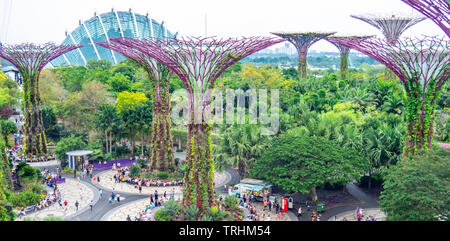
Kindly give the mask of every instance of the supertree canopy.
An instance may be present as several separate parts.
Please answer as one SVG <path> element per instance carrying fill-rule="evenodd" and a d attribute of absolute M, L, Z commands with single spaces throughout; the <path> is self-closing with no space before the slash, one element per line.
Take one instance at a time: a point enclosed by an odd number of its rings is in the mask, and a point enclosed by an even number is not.
<path fill-rule="evenodd" d="M 211 127 L 208 121 L 211 99 L 211 91 L 215 81 L 226 69 L 246 56 L 277 43 L 283 42 L 285 40 L 262 37 L 252 37 L 236 39 L 232 38 L 227 39 L 186 37 L 181 39 L 161 40 L 142 40 L 146 43 L 134 41 L 128 44 L 164 64 L 180 77 L 187 92 L 188 100 L 188 145 L 186 159 L 188 169 L 185 174 L 183 194 L 183 206 L 188 206 L 196 204 L 200 211 L 199 216 L 203 215 L 208 207 L 216 205 L 214 183 L 214 165 L 212 152 Z"/>
<path fill-rule="evenodd" d="M 428 149 L 432 149 L 432 142 L 434 115 L 437 100 L 440 95 L 441 88 L 449 78 L 450 68 L 449 41 L 445 39 L 440 39 L 436 37 L 426 37 L 422 39 L 411 39 L 399 41 L 394 46 L 379 39 L 359 39 L 353 38 L 349 39 L 329 38 L 330 41 L 353 48 L 373 58 L 389 67 L 399 78 L 403 84 L 407 95 L 406 100 L 406 109 L 407 131 L 404 156 L 410 157 L 423 148 Z"/>
<path fill-rule="evenodd" d="M 47 153 L 46 139 L 44 131 L 43 121 L 40 106 L 39 81 L 39 77 L 41 70 L 45 67 L 47 63 L 61 55 L 77 48 L 82 47 L 82 45 L 57 45 L 50 43 L 40 45 L 30 44 L 11 45 L 4 45 L 0 47 L 0 57 L 4 58 L 16 67 L 23 79 L 24 103 L 24 115 L 25 119 L 24 136 L 24 153 L 27 155 L 35 155 L 39 156 Z"/>
<path fill-rule="evenodd" d="M 349 56 L 350 48 L 344 45 L 330 41 L 326 37 L 325 39 L 337 47 L 340 52 L 340 68 L 341 76 L 342 80 L 343 80 L 347 79 L 348 75 L 348 60 Z M 334 38 L 344 39 L 353 38 L 357 38 L 366 39 L 375 36 L 331 36 Z"/>
<path fill-rule="evenodd" d="M 110 42 L 97 42 L 96 44 L 120 53 L 130 59 L 135 61 L 147 71 L 152 84 L 153 111 L 151 144 L 150 165 L 151 169 L 157 169 L 162 171 L 173 170 L 174 168 L 173 143 L 173 139 L 171 133 L 170 102 L 170 95 L 169 90 L 170 84 L 169 80 L 172 74 L 172 72 L 164 65 L 158 62 L 154 59 L 132 47 L 129 47 L 127 43 L 131 41 L 136 41 L 133 43 L 145 45 L 145 43 L 131 38 L 112 38 Z"/>
<path fill-rule="evenodd" d="M 450 2 L 447 0 L 401 0 L 423 14 L 429 18 L 434 22 L 450 37 L 450 18 L 449 20 L 450 12 Z"/>
<path fill-rule="evenodd" d="M 355 18 L 370 24 L 380 30 L 383 34 L 387 40 L 388 44 L 395 44 L 398 40 L 401 35 L 405 30 L 427 18 L 420 16 L 406 16 L 391 14 L 390 16 L 386 15 L 368 15 L 351 15 L 351 17 Z M 388 68 L 386 68 L 385 73 L 385 80 L 393 80 L 396 78 L 392 71 Z"/>
<path fill-rule="evenodd" d="M 271 34 L 273 34 L 281 37 L 287 40 L 295 46 L 297 50 L 299 55 L 298 66 L 299 78 L 307 78 L 307 52 L 311 45 L 324 38 L 336 33 L 337 32 L 327 32 L 323 33 L 317 32 L 294 32 L 290 33 L 280 32 L 275 32 Z"/>

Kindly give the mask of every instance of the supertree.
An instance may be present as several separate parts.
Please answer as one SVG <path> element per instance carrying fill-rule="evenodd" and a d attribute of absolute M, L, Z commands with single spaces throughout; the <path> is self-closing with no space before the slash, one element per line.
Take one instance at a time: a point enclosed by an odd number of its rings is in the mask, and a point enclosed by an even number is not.
<path fill-rule="evenodd" d="M 181 78 L 187 93 L 188 103 L 188 145 L 186 159 L 188 168 L 184 176 L 183 203 L 184 207 L 196 204 L 199 209 L 199 217 L 205 213 L 208 207 L 216 206 L 214 183 L 214 164 L 212 152 L 211 127 L 208 119 L 211 101 L 211 93 L 215 80 L 230 66 L 249 55 L 277 43 L 283 42 L 285 40 L 262 37 L 252 37 L 236 39 L 232 38 L 224 39 L 193 37 L 184 37 L 180 39 L 160 40 L 136 40 L 128 41 L 128 45 L 148 55 L 164 64 Z"/>
<path fill-rule="evenodd" d="M 137 63 L 145 69 L 151 81 L 152 85 L 151 95 L 153 100 L 153 107 L 152 130 L 151 141 L 150 168 L 165 171 L 174 169 L 173 140 L 171 133 L 170 102 L 170 95 L 169 91 L 170 83 L 169 81 L 173 72 L 172 72 L 164 65 L 154 59 L 134 48 L 128 46 L 128 42 L 135 40 L 129 38 L 112 38 L 109 43 L 107 42 L 97 42 L 96 44 L 120 53 Z"/>
<path fill-rule="evenodd" d="M 382 40 L 374 38 L 368 39 L 348 39 L 330 38 L 329 40 L 349 47 L 357 50 L 388 66 L 399 78 L 403 84 L 406 92 L 406 110 L 407 130 L 404 155 L 410 157 L 422 149 L 431 149 L 432 145 L 433 125 L 435 116 L 436 102 L 440 95 L 441 88 L 449 78 L 450 68 L 449 41 L 435 37 L 425 37 L 422 39 L 409 39 L 398 41 L 394 46 Z"/>
<path fill-rule="evenodd" d="M 340 65 L 341 79 L 343 80 L 347 79 L 348 75 L 348 60 L 349 56 L 350 48 L 344 45 L 330 41 L 329 41 L 327 36 L 326 40 L 336 46 L 340 52 Z M 366 39 L 375 36 L 333 36 L 333 38 L 345 39 L 352 38 L 357 38 Z"/>
<path fill-rule="evenodd" d="M 401 0 L 412 7 L 429 18 L 434 22 L 450 37 L 450 21 L 449 17 L 450 13 L 450 2 L 447 0 Z"/>
<path fill-rule="evenodd" d="M 48 43 L 41 45 L 27 43 L 16 45 L 4 45 L 0 47 L 0 56 L 8 61 L 16 67 L 23 79 L 25 128 L 24 129 L 24 146 L 23 150 L 26 155 L 34 155 L 38 156 L 47 154 L 46 139 L 44 129 L 42 115 L 40 107 L 39 78 L 40 73 L 47 63 L 61 55 L 77 48 L 82 47 L 82 45 L 56 45 L 53 43 Z"/>
<path fill-rule="evenodd" d="M 307 54 L 309 47 L 318 41 L 331 35 L 337 32 L 327 32 L 323 33 L 317 32 L 294 32 L 290 33 L 280 32 L 273 32 L 272 34 L 276 35 L 285 39 L 291 43 L 295 46 L 297 50 L 299 55 L 298 64 L 298 68 L 299 78 L 307 78 Z"/>
<path fill-rule="evenodd" d="M 358 19 L 367 23 L 375 27 L 381 31 L 385 37 L 388 44 L 392 45 L 396 43 L 403 32 L 412 26 L 426 19 L 425 17 L 419 16 L 403 16 L 402 14 L 398 15 L 392 14 L 388 15 L 370 14 L 364 15 L 351 15 L 351 17 Z M 392 71 L 388 68 L 386 68 L 385 73 L 385 80 L 394 80 L 395 76 Z"/>

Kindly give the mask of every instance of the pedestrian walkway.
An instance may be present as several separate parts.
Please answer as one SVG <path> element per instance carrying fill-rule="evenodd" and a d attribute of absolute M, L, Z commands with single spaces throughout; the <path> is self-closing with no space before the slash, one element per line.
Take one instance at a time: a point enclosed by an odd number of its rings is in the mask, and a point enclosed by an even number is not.
<path fill-rule="evenodd" d="M 100 221 L 126 221 L 128 214 L 131 218 L 133 222 L 134 221 L 136 216 L 141 212 L 145 210 L 146 206 L 150 204 L 150 202 L 149 198 L 145 198 L 140 200 L 139 200 L 122 205 L 113 209 L 107 213 L 102 217 Z M 160 208 L 158 207 L 152 210 L 151 220 L 155 220 L 153 218 L 153 214 Z"/>
<path fill-rule="evenodd" d="M 364 214 L 362 221 L 365 221 L 366 218 L 371 216 L 375 218 L 376 221 L 384 221 L 386 220 L 386 216 L 384 212 L 383 212 L 378 208 L 371 208 L 367 209 L 363 209 L 363 216 Z M 356 210 L 352 210 L 354 211 L 349 211 L 341 213 L 336 215 L 336 221 L 343 221 L 344 217 L 347 221 L 357 221 L 356 212 Z M 328 219 L 328 221 L 335 221 L 333 216 Z"/>
<path fill-rule="evenodd" d="M 49 207 L 34 213 L 25 216 L 25 218 L 35 218 L 42 219 L 48 217 L 55 217 L 68 218 L 73 215 L 81 212 L 88 208 L 89 208 L 89 204 L 93 199 L 95 202 L 93 190 L 86 185 L 73 179 L 66 179 L 66 182 L 57 186 L 61 194 L 61 199 L 62 207 L 57 203 L 56 203 Z M 75 203 L 78 199 L 79 204 L 78 211 L 77 211 Z M 67 210 L 64 206 L 64 202 L 66 199 L 68 203 Z"/>
<path fill-rule="evenodd" d="M 112 170 L 109 170 L 95 175 L 100 177 L 100 182 L 92 181 L 95 185 L 99 186 L 103 189 L 116 192 L 122 193 L 135 194 L 144 194 L 149 195 L 151 192 L 152 194 L 157 190 L 161 196 L 165 191 L 169 195 L 175 188 L 175 194 L 181 194 L 182 186 L 169 186 L 163 187 L 165 186 L 156 187 L 152 186 L 148 187 L 146 186 L 142 186 L 142 192 L 140 193 L 138 189 L 133 185 L 126 183 L 115 183 L 114 174 L 117 172 Z M 220 173 L 215 173 L 215 179 L 216 186 L 222 186 L 226 183 L 227 179 L 227 175 L 222 172 Z"/>

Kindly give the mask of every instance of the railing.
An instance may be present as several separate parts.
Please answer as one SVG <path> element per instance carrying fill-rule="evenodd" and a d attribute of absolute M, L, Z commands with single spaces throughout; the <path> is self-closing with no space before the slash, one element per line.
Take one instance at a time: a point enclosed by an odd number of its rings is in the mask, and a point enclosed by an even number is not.
<path fill-rule="evenodd" d="M 123 167 L 130 166 L 136 163 L 136 159 L 134 158 L 127 158 L 125 159 L 121 159 L 110 161 L 106 163 L 94 163 L 93 165 L 93 169 L 97 171 L 112 169 L 113 165 L 115 164 L 117 168 L 118 164 L 119 163 L 120 163 L 120 167 Z"/>

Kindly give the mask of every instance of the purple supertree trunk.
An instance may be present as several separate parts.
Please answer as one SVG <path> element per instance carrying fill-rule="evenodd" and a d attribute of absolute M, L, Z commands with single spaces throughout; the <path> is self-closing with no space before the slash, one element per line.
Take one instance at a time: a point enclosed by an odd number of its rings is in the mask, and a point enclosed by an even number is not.
<path fill-rule="evenodd" d="M 401 0 L 426 16 L 434 22 L 450 37 L 450 18 L 449 20 L 450 12 L 450 2 L 447 0 Z"/>
<path fill-rule="evenodd" d="M 340 52 L 340 65 L 341 79 L 343 80 L 347 80 L 348 76 L 348 60 L 349 56 L 350 48 L 344 45 L 330 41 L 326 38 L 325 37 L 326 40 L 336 46 Z M 333 36 L 333 38 L 347 39 L 350 38 L 358 38 L 365 39 L 370 38 L 375 36 Z"/>
<path fill-rule="evenodd" d="M 253 53 L 277 43 L 285 41 L 280 39 L 257 37 L 234 39 L 196 38 L 190 37 L 181 39 L 159 40 L 114 39 L 114 41 L 124 43 L 157 60 L 164 64 L 180 77 L 187 92 L 189 105 L 188 131 L 188 143 L 186 159 L 188 169 L 185 175 L 183 194 L 183 206 L 198 205 L 200 216 L 205 214 L 208 207 L 216 206 L 214 183 L 214 164 L 212 152 L 211 129 L 207 117 L 211 98 L 210 93 L 215 81 L 228 67 L 249 55 Z"/>
<path fill-rule="evenodd" d="M 170 85 L 169 80 L 172 74 L 168 68 L 147 55 L 127 45 L 126 43 L 129 39 L 111 39 L 111 42 L 98 42 L 97 44 L 110 49 L 116 51 L 133 60 L 145 69 L 153 85 L 151 94 L 153 99 L 152 133 L 150 143 L 151 148 L 150 153 L 150 168 L 163 171 L 174 170 L 173 139 L 171 133 L 170 102 L 170 96 L 169 89 Z"/>
<path fill-rule="evenodd" d="M 357 50 L 371 57 L 390 68 L 401 80 L 407 93 L 406 104 L 407 135 L 406 138 L 404 156 L 410 157 L 422 149 L 432 149 L 432 144 L 433 126 L 436 106 L 436 102 L 440 95 L 441 88 L 449 78 L 450 70 L 450 60 L 449 49 L 450 41 L 433 37 L 427 37 L 423 39 L 411 39 L 400 41 L 395 45 L 391 45 L 382 40 L 376 39 L 345 39 L 329 38 L 330 41 L 341 44 Z"/>
<path fill-rule="evenodd" d="M 295 46 L 298 52 L 298 71 L 300 79 L 307 78 L 307 54 L 309 47 L 318 41 L 331 35 L 336 33 L 334 32 L 321 33 L 319 32 L 313 32 L 287 33 L 280 32 L 276 33 L 271 33 L 285 39 L 291 43 Z"/>
<path fill-rule="evenodd" d="M 27 155 L 34 155 L 38 156 L 47 154 L 46 140 L 40 106 L 39 81 L 39 75 L 41 71 L 47 63 L 61 55 L 74 49 L 81 47 L 81 45 L 73 46 L 67 46 L 63 45 L 59 46 L 52 43 L 48 43 L 43 45 L 25 44 L 5 46 L 0 47 L 0 56 L 8 61 L 16 67 L 23 79 L 24 103 L 25 110 L 23 110 L 25 119 L 24 136 L 24 153 Z"/>

